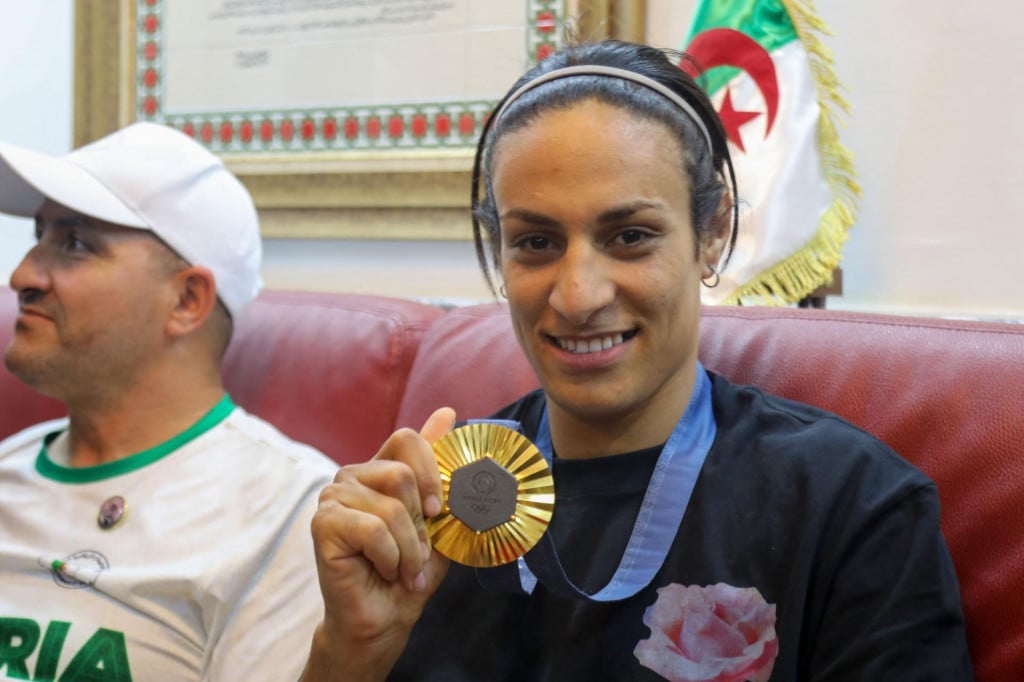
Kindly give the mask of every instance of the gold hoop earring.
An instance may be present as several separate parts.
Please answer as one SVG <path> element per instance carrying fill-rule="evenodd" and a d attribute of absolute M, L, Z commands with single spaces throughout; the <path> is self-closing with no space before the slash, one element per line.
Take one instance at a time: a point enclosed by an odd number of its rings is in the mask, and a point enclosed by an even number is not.
<path fill-rule="evenodd" d="M 505 286 L 503 283 L 499 288 L 499 295 L 503 298 L 507 299 L 508 297 L 507 291 Z"/>
<path fill-rule="evenodd" d="M 709 277 L 705 277 L 701 279 L 701 284 L 710 289 L 717 287 L 720 282 L 720 276 L 716 269 L 712 266 L 707 266 L 711 271 L 712 275 Z"/>

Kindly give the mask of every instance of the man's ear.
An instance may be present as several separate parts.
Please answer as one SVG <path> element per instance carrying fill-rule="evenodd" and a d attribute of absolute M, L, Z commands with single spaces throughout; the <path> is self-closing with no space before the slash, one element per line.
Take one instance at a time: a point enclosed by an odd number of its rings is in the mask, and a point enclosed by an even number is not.
<path fill-rule="evenodd" d="M 710 221 L 709 230 L 702 233 L 700 237 L 699 252 L 701 268 L 701 277 L 706 280 L 720 270 L 720 264 L 723 255 L 726 251 L 731 240 L 733 225 L 733 204 L 731 195 L 727 190 L 723 195 L 718 208 Z"/>
<path fill-rule="evenodd" d="M 177 272 L 172 279 L 176 297 L 176 303 L 167 322 L 167 330 L 170 335 L 178 337 L 187 335 L 202 326 L 214 309 L 217 299 L 214 275 L 209 269 L 197 266 L 191 266 Z"/>

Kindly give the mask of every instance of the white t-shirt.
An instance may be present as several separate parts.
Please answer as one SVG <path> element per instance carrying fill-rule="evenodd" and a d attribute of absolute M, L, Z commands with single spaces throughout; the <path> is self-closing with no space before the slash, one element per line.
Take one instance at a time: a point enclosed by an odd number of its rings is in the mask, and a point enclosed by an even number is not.
<path fill-rule="evenodd" d="M 321 489 L 331 481 L 338 465 L 314 449 L 290 440 L 268 424 L 235 406 L 226 398 L 195 426 L 163 445 L 115 462 L 92 467 L 67 468 L 66 420 L 36 425 L 0 443 L 0 679 L 78 680 L 123 682 L 131 680 L 246 682 L 295 680 L 303 668 L 313 630 L 323 615 L 309 525 Z M 120 519 L 105 530 L 97 520 L 106 502 L 109 519 Z"/>

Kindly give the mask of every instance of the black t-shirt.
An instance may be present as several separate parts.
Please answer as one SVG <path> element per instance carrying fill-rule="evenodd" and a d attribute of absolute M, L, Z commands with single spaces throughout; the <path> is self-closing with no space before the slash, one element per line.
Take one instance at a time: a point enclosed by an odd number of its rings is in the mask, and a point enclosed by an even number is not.
<path fill-rule="evenodd" d="M 879 441 L 832 414 L 713 377 L 712 402 L 718 429 L 669 555 L 652 583 L 629 599 L 607 603 L 560 598 L 538 585 L 531 596 L 500 593 L 482 587 L 474 569 L 454 564 L 415 628 L 390 679 L 454 681 L 732 680 L 972 680 L 955 573 L 939 530 L 938 496 L 933 482 Z M 557 498 L 550 530 L 569 578 L 591 593 L 607 583 L 622 556 L 660 450 L 656 448 L 612 457 L 552 462 Z M 494 416 L 521 421 L 525 436 L 535 438 L 545 396 L 537 390 Z"/>

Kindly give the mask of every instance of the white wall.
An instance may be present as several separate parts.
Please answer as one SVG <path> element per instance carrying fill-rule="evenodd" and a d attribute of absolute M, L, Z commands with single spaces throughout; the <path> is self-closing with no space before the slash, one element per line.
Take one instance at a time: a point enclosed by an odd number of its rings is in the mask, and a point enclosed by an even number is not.
<path fill-rule="evenodd" d="M 69 149 L 72 137 L 72 92 L 73 32 L 70 0 L 45 0 L 27 3 L 16 0 L 0 0 L 0 129 L 0 140 L 26 146 L 50 153 L 61 153 Z M 23 254 L 33 242 L 31 220 L 13 218 L 0 214 L 0 281 L 5 282 Z"/>
<path fill-rule="evenodd" d="M 843 139 L 855 154 L 865 198 L 843 260 L 845 296 L 830 300 L 829 307 L 904 313 L 1024 319 L 1024 233 L 1019 220 L 1024 208 L 1024 132 L 1015 120 L 1024 103 L 1020 74 L 1024 71 L 1024 11 L 1016 0 L 988 0 L 985 9 L 955 0 L 817 0 L 818 9 L 837 35 L 829 40 L 853 110 Z M 469 242 L 420 242 L 267 240 L 264 274 L 268 286 L 472 300 L 489 296 L 476 270 L 472 246 Z M 0 1 L 0 138 L 51 152 L 65 151 L 70 145 L 71 105 L 72 0 Z M 649 0 L 652 43 L 679 48 L 696 0 Z M 6 279 L 30 241 L 30 222 L 0 222 L 0 277 Z"/>

